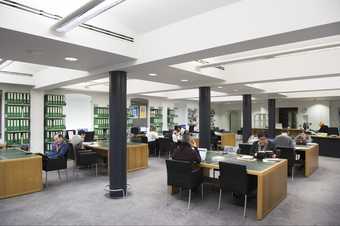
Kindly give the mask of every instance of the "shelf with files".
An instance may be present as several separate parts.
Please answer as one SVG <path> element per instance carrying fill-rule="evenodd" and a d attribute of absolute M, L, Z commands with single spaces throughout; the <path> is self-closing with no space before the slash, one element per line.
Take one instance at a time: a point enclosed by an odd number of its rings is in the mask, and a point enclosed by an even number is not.
<path fill-rule="evenodd" d="M 177 108 L 168 108 L 167 111 L 167 119 L 168 129 L 173 129 L 176 124 L 174 121 L 176 117 L 179 117 L 176 114 L 176 112 Z"/>
<path fill-rule="evenodd" d="M 30 141 L 30 94 L 21 92 L 6 92 L 5 95 L 5 140 L 6 144 L 11 145 L 29 145 Z"/>
<path fill-rule="evenodd" d="M 107 139 L 107 137 L 109 134 L 109 109 L 108 107 L 104 107 L 94 106 L 94 127 L 95 139 L 98 140 Z"/>
<path fill-rule="evenodd" d="M 45 151 L 51 151 L 52 149 L 53 137 L 58 134 L 65 134 L 65 120 L 66 116 L 64 113 L 64 109 L 66 105 L 65 99 L 64 95 L 63 95 L 46 94 L 44 98 L 44 128 L 45 132 L 44 133 L 44 137 Z"/>
<path fill-rule="evenodd" d="M 162 133 L 163 127 L 163 122 L 162 107 L 150 107 L 150 127 L 154 127 L 158 133 Z"/>

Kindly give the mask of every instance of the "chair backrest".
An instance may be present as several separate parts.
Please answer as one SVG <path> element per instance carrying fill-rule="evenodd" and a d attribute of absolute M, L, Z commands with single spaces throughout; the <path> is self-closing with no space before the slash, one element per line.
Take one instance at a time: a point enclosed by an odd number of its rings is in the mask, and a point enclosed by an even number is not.
<path fill-rule="evenodd" d="M 73 144 L 72 143 L 68 143 L 68 147 L 69 145 L 68 150 L 68 156 L 67 154 L 68 159 L 74 160 L 75 158 Z"/>
<path fill-rule="evenodd" d="M 141 138 L 141 142 L 144 143 L 148 143 L 148 138 L 146 136 L 142 136 Z"/>
<path fill-rule="evenodd" d="M 238 152 L 239 154 L 250 155 L 251 153 L 252 144 L 239 144 L 239 148 Z"/>
<path fill-rule="evenodd" d="M 296 153 L 295 148 L 279 147 L 277 147 L 276 150 L 280 158 L 287 159 L 288 161 L 288 167 L 293 167 L 295 163 L 296 157 Z"/>
<path fill-rule="evenodd" d="M 220 162 L 219 163 L 220 175 L 219 179 L 221 188 L 226 191 L 235 192 L 246 194 L 248 190 L 248 178 L 246 166 L 232 163 Z"/>
<path fill-rule="evenodd" d="M 165 138 L 160 138 L 158 139 L 159 151 L 162 153 L 173 153 L 174 147 L 175 149 L 175 145 L 174 143 L 171 139 Z"/>
<path fill-rule="evenodd" d="M 186 161 L 172 160 L 166 160 L 167 174 L 167 184 L 170 185 L 179 186 L 185 188 L 186 186 L 187 185 L 191 183 L 190 176 L 191 178 L 192 168 L 192 163 Z"/>

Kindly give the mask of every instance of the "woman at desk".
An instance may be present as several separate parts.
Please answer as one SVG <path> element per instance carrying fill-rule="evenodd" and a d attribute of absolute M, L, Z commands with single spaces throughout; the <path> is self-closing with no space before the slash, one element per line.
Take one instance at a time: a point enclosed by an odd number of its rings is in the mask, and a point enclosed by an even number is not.
<path fill-rule="evenodd" d="M 321 121 L 319 124 L 320 128 L 318 131 L 320 133 L 328 133 L 328 126 L 323 123 L 325 122 Z"/>
<path fill-rule="evenodd" d="M 178 143 L 178 141 L 181 141 L 181 137 L 180 132 L 181 131 L 179 127 L 177 126 L 176 125 L 172 134 L 172 139 L 174 143 Z"/>
<path fill-rule="evenodd" d="M 173 155 L 173 159 L 177 160 L 186 161 L 192 162 L 199 163 L 201 162 L 201 158 L 197 148 L 191 146 L 191 138 L 189 134 L 184 134 L 183 137 L 183 139 L 181 143 L 176 149 Z"/>

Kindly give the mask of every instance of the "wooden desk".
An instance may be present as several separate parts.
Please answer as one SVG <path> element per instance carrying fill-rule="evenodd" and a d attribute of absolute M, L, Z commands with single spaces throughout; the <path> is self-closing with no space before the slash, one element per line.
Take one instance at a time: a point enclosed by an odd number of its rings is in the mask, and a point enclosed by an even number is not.
<path fill-rule="evenodd" d="M 287 169 L 288 165 L 287 160 L 282 159 L 281 161 L 273 163 L 264 163 L 259 160 L 252 162 L 237 159 L 238 155 L 224 155 L 221 153 L 212 152 L 208 152 L 206 157 L 206 161 L 201 163 L 200 165 L 203 169 L 206 176 L 210 175 L 210 170 L 219 168 L 218 162 L 221 161 L 228 162 L 245 165 L 247 166 L 247 173 L 251 175 L 257 176 L 257 202 L 256 219 L 261 220 L 285 198 L 287 194 Z"/>
<path fill-rule="evenodd" d="M 129 172 L 138 170 L 148 168 L 149 153 L 148 144 L 142 143 L 128 143 L 127 148 L 127 171 Z M 94 142 L 96 143 L 88 144 L 84 144 L 84 146 L 95 151 L 99 155 L 107 159 L 109 151 L 109 146 L 107 142 Z"/>
<path fill-rule="evenodd" d="M 319 162 L 319 146 L 318 144 L 315 144 L 311 145 L 297 145 L 296 148 L 296 152 L 298 153 L 302 153 L 304 156 L 304 175 L 307 177 L 314 173 L 318 168 Z"/>
<path fill-rule="evenodd" d="M 8 149 L 0 151 L 0 199 L 31 193 L 41 191 L 43 187 L 42 182 L 42 160 L 41 156 L 32 154 L 27 154 L 21 150 L 13 149 Z"/>

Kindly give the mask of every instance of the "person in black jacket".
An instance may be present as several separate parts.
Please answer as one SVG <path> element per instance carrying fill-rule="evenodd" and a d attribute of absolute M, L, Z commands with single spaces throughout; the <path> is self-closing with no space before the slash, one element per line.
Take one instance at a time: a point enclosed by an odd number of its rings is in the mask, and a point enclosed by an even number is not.
<path fill-rule="evenodd" d="M 182 141 L 178 146 L 174 152 L 173 156 L 171 157 L 176 160 L 187 161 L 195 163 L 199 163 L 201 162 L 201 158 L 199 153 L 197 149 L 192 147 L 191 142 L 191 138 L 189 134 L 184 134 L 182 140 Z"/>
<path fill-rule="evenodd" d="M 328 133 L 328 126 L 324 124 L 325 123 L 321 121 L 319 125 L 320 127 L 321 128 L 317 131 L 320 133 Z"/>
<path fill-rule="evenodd" d="M 258 136 L 258 141 L 255 141 L 252 146 L 251 148 L 251 152 L 254 153 L 258 152 L 259 151 L 274 151 L 275 149 L 275 144 L 271 141 L 268 138 L 266 133 L 260 133 L 256 136 Z"/>

